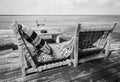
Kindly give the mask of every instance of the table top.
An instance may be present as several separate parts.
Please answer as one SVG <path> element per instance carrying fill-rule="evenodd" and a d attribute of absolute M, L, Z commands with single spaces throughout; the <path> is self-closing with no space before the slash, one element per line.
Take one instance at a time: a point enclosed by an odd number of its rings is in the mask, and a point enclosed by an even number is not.
<path fill-rule="evenodd" d="M 40 35 L 45 35 L 43 36 L 52 35 L 60 35 L 62 33 L 56 30 L 49 30 L 51 29 L 47 30 L 47 33 L 41 33 L 41 30 L 37 30 L 36 32 Z"/>

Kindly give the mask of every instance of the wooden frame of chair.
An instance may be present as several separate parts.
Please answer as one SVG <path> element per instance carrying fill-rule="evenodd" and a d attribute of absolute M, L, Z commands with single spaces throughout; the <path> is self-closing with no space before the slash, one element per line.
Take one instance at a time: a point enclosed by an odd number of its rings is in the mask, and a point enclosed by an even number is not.
<path fill-rule="evenodd" d="M 77 67 L 78 63 L 83 63 L 88 61 L 97 59 L 102 58 L 103 58 L 107 59 L 108 53 L 109 55 L 110 42 L 111 38 L 111 34 L 113 30 L 116 26 L 117 22 L 116 24 L 115 22 L 111 29 L 109 28 L 110 29 L 105 28 L 104 30 L 109 30 L 110 31 L 107 36 L 107 38 L 106 36 L 107 41 L 105 45 L 105 54 L 101 55 L 92 56 L 87 58 L 83 58 L 79 60 L 78 57 L 80 54 L 78 53 L 79 51 L 79 47 L 77 46 L 81 45 L 79 43 L 79 36 L 80 38 L 79 32 L 81 32 L 81 23 L 80 25 L 79 23 L 74 36 L 75 40 L 74 50 L 74 54 L 73 63 L 74 67 Z M 84 28 L 83 26 L 82 32 L 91 31 L 98 31 L 103 30 L 103 28 L 101 29 L 96 29 L 98 28 L 94 29 L 84 29 Z M 95 35 L 94 34 L 94 36 L 95 36 Z"/>
<path fill-rule="evenodd" d="M 32 53 L 32 51 L 30 47 L 29 48 L 26 42 L 20 33 L 19 31 L 18 34 L 19 35 L 18 38 L 19 47 L 20 53 L 21 66 L 22 74 L 22 78 L 23 76 L 22 81 L 28 81 L 33 79 L 37 77 L 39 77 L 35 74 L 36 75 L 32 74 L 37 72 L 38 73 L 42 71 L 43 70 L 49 69 L 65 65 L 71 65 L 72 61 L 71 56 L 70 59 L 61 60 L 56 62 L 45 64 L 38 67 L 36 65 L 32 58 L 32 55 L 33 57 L 34 53 Z M 28 65 L 29 63 L 30 65 L 31 66 Z"/>

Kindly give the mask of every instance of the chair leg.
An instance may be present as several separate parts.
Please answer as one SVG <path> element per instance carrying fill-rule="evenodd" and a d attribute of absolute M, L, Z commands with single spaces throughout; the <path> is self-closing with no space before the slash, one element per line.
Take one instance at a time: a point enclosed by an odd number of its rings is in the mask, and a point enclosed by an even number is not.
<path fill-rule="evenodd" d="M 79 42 L 78 44 L 79 39 L 78 34 L 75 39 L 74 52 L 74 67 L 77 67 L 78 63 L 78 48 Z"/>
<path fill-rule="evenodd" d="M 75 47 L 74 50 L 74 56 L 73 63 L 74 67 L 77 67 L 78 61 L 78 50 L 75 44 L 76 49 Z"/>
<path fill-rule="evenodd" d="M 108 37 L 107 43 L 105 49 L 105 57 L 104 58 L 105 60 L 108 59 L 109 55 L 110 50 L 109 52 L 110 46 L 110 41 L 111 33 Z"/>
<path fill-rule="evenodd" d="M 56 38 L 56 43 L 60 43 L 60 36 L 57 35 Z"/>
<path fill-rule="evenodd" d="M 25 62 L 24 60 L 21 66 L 22 75 L 22 79 L 23 77 L 22 82 L 26 82 L 24 80 L 26 76 L 27 72 L 25 69 L 26 67 Z"/>

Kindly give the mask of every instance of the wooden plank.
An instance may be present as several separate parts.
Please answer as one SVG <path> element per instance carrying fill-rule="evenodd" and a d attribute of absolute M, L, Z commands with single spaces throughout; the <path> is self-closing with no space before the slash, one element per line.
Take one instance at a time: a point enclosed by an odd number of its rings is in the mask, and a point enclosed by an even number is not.
<path fill-rule="evenodd" d="M 75 68 L 72 66 L 67 66 L 59 67 L 52 69 L 36 73 L 37 74 L 32 74 L 36 76 L 33 77 L 37 77 L 34 79 L 39 81 L 37 82 L 55 82 L 59 80 L 59 82 L 63 81 L 64 82 L 70 82 L 71 78 L 73 80 L 76 78 L 78 78 L 82 76 L 82 74 L 86 73 L 93 72 L 92 75 L 94 72 L 94 74 L 101 70 L 101 72 L 98 72 L 97 76 L 98 75 L 100 74 L 98 73 L 102 73 L 102 69 L 107 68 L 108 66 L 108 68 L 109 69 L 105 69 L 103 72 L 106 70 L 106 71 L 111 68 L 109 68 L 109 67 L 113 66 L 115 67 L 111 67 L 113 68 L 117 68 L 118 73 L 119 71 L 119 68 L 115 66 L 118 66 L 120 66 L 120 63 L 118 61 L 114 62 L 112 62 L 108 60 L 100 59 L 102 60 L 96 60 L 85 63 L 84 64 L 80 64 Z M 6 81 L 14 82 L 14 79 L 16 79 L 18 80 L 15 81 L 20 81 L 20 77 L 19 79 L 17 79 L 18 77 L 13 79 L 11 78 L 17 76 L 18 76 L 17 73 L 18 71 L 20 74 L 20 68 L 19 70 L 14 72 L 15 75 L 12 76 L 12 74 L 7 75 L 8 72 L 4 74 L 4 72 L 2 73 L 1 71 L 1 74 L 3 74 L 2 77 L 8 77 L 8 79 L 3 81 L 7 82 Z M 120 76 L 118 76 L 116 75 L 120 75 L 118 74 L 120 73 L 116 74 L 115 71 L 112 71 L 113 75 L 112 73 L 113 76 L 109 75 L 111 76 L 108 75 L 105 77 L 109 76 L 109 77 L 108 79 L 107 77 L 108 82 L 109 82 L 109 78 L 112 77 L 111 78 L 110 82 L 115 82 L 114 80 L 114 76 L 116 79 L 116 76 L 119 77 L 120 77 Z M 89 82 L 90 78 L 89 80 L 89 76 L 87 80 L 88 81 L 84 80 L 86 81 L 83 80 L 82 82 Z M 99 78 L 98 76 L 98 80 L 102 81 L 100 82 L 104 82 L 101 78 L 100 76 L 100 79 Z M 72 82 L 79 82 L 79 80 L 77 81 L 78 80 L 74 81 Z M 95 69 L 96 71 L 96 72 L 94 71 Z M 115 72 L 115 76 L 114 74 Z M 113 77 L 113 81 L 112 79 Z"/>
<path fill-rule="evenodd" d="M 100 74 L 111 70 L 112 69 L 117 67 L 117 65 L 118 67 L 120 63 L 116 62 L 118 63 L 112 63 L 109 65 L 107 65 L 103 68 L 98 67 L 96 68 L 96 66 L 94 67 L 96 70 L 95 71 L 91 71 L 91 72 L 90 74 L 87 70 L 86 74 L 87 72 L 88 74 L 82 76 L 82 75 L 75 79 L 71 80 L 71 82 L 77 82 L 75 81 L 84 82 L 83 80 L 87 81 L 88 80 L 92 78 L 92 77 L 96 77 L 93 79 L 96 80 L 94 79 L 99 80 L 100 77 L 102 79 L 104 77 L 97 76 Z M 107 76 L 112 75 L 112 73 L 111 74 L 107 74 Z M 115 73 L 118 71 L 116 71 L 112 72 Z M 101 67 L 102 67 L 102 66 L 101 65 Z M 120 73 L 120 70 L 119 71 Z M 105 73 L 105 74 L 106 74 L 107 73 Z"/>
<path fill-rule="evenodd" d="M 110 33 L 107 38 L 107 43 L 105 49 L 105 60 L 106 60 L 108 56 L 110 51 L 109 52 L 110 48 L 110 46 L 111 40 L 110 42 L 111 38 L 111 33 Z"/>
<path fill-rule="evenodd" d="M 116 26 L 117 22 L 116 24 L 115 22 L 110 33 L 107 38 L 107 43 L 105 49 L 105 59 L 108 59 L 110 56 L 109 51 L 110 53 L 110 49 L 111 39 L 112 32 Z"/>
<path fill-rule="evenodd" d="M 112 27 L 112 32 L 114 30 L 117 24 L 116 22 L 115 22 Z"/>
<path fill-rule="evenodd" d="M 97 54 L 99 55 L 90 56 L 79 60 L 79 63 L 85 63 L 85 62 L 97 59 L 104 58 L 104 55 L 102 54 Z"/>
<path fill-rule="evenodd" d="M 78 61 L 78 51 L 79 39 L 79 33 L 81 26 L 81 24 L 78 24 L 78 26 L 75 32 L 74 39 L 75 42 L 74 47 L 74 58 L 73 63 L 74 67 L 77 67 Z"/>
<path fill-rule="evenodd" d="M 61 33 L 61 32 L 54 30 L 47 30 L 47 33 L 41 33 L 40 30 L 35 31 L 41 36 L 45 36 L 52 35 L 60 35 Z"/>

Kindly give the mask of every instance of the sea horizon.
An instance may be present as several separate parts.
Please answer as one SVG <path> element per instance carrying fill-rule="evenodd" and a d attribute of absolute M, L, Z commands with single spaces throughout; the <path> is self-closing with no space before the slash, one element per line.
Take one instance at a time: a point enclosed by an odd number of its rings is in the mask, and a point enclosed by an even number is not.
<path fill-rule="evenodd" d="M 0 14 L 0 16 L 120 16 L 119 14 Z"/>

